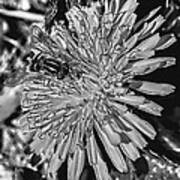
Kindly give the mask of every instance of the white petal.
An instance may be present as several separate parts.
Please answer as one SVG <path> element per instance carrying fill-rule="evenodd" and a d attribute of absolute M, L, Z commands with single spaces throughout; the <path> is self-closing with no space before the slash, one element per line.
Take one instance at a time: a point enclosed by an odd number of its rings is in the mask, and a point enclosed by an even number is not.
<path fill-rule="evenodd" d="M 69 150 L 69 153 L 72 154 L 74 153 L 77 145 L 79 141 L 80 133 L 80 124 L 79 122 L 75 128 L 75 130 L 74 130 L 72 139 Z"/>
<path fill-rule="evenodd" d="M 151 82 L 143 81 L 136 81 L 132 80 L 130 85 L 130 88 L 134 89 L 143 93 L 150 95 L 157 95 L 164 96 L 174 92 L 175 88 L 173 85 L 165 84 Z"/>
<path fill-rule="evenodd" d="M 154 27 L 151 31 L 151 33 L 154 33 L 155 31 L 161 27 L 161 26 L 165 21 L 165 20 L 163 16 L 159 15 L 156 19 L 151 22 L 153 25 L 155 23 Z"/>
<path fill-rule="evenodd" d="M 137 62 L 133 64 L 133 67 L 139 68 L 137 67 L 142 66 L 150 66 L 155 64 L 164 63 L 162 67 L 164 67 L 164 68 L 169 66 L 170 65 L 174 65 L 175 61 L 175 58 L 171 57 L 160 57 L 158 58 L 153 58 L 140 61 Z"/>
<path fill-rule="evenodd" d="M 139 106 L 138 109 L 139 109 L 146 112 L 157 116 L 161 116 L 161 113 L 163 109 L 163 107 L 152 101 L 147 101 L 147 102 Z"/>
<path fill-rule="evenodd" d="M 50 160 L 48 170 L 48 172 L 47 172 L 49 176 L 55 177 L 57 173 L 57 171 L 65 160 L 69 149 L 70 142 L 72 138 L 72 133 L 73 135 L 72 131 L 71 133 L 67 135 L 61 139 L 60 138 L 58 143 L 57 141 L 57 147 L 56 152 L 55 152 Z"/>
<path fill-rule="evenodd" d="M 133 14 L 127 13 L 123 14 L 122 15 L 120 21 L 118 25 L 118 27 L 120 27 L 126 25 L 127 25 L 128 21 L 129 21 Z M 122 31 L 120 28 L 119 31 Z M 121 32 L 121 34 L 122 34 L 122 33 Z"/>
<path fill-rule="evenodd" d="M 106 125 L 102 125 L 102 129 L 106 134 L 108 137 L 112 145 L 116 146 L 116 145 L 120 144 L 121 140 L 120 135 L 118 133 L 114 132 L 109 123 L 104 124 Z"/>
<path fill-rule="evenodd" d="M 139 21 L 135 24 L 134 30 L 137 30 L 138 27 L 144 23 L 149 20 L 159 11 L 161 7 L 158 7 L 156 8 L 151 11 L 150 12 L 150 13 Z"/>
<path fill-rule="evenodd" d="M 138 34 L 133 34 L 135 35 L 130 36 L 130 38 L 124 43 L 125 47 L 129 50 L 134 47 L 138 40 Z"/>
<path fill-rule="evenodd" d="M 160 39 L 160 37 L 159 33 L 157 33 L 152 36 L 144 40 L 136 47 L 135 48 L 141 51 L 143 51 L 150 50 L 155 48 Z"/>
<path fill-rule="evenodd" d="M 129 30 L 131 31 L 136 21 L 137 17 L 137 15 L 136 14 L 132 14 L 130 17 L 128 22 L 126 22 L 129 26 Z"/>
<path fill-rule="evenodd" d="M 52 144 L 51 146 L 52 142 L 48 148 L 47 146 L 47 149 L 43 155 L 44 159 L 48 159 L 49 160 L 48 165 L 48 171 L 46 172 L 48 176 L 51 180 L 52 177 L 53 180 L 56 179 L 57 171 L 59 169 L 63 162 L 64 161 L 60 159 L 59 156 L 59 150 L 62 146 L 63 144 L 64 146 L 64 138 L 59 145 L 58 143 L 58 146 L 56 151 L 54 154 L 54 147 L 55 143 L 52 147 Z M 55 141 L 56 141 L 56 139 L 52 140 Z"/>
<path fill-rule="evenodd" d="M 79 146 L 77 146 L 75 151 L 74 154 L 68 156 L 68 180 L 79 180 L 81 174 L 84 166 L 85 160 L 85 153 L 83 149 Z"/>
<path fill-rule="evenodd" d="M 153 58 L 142 60 L 136 62 L 128 65 L 129 67 L 125 70 L 124 71 L 124 72 L 128 72 L 133 75 L 141 75 L 148 74 L 154 71 L 159 68 L 164 68 L 174 65 L 176 60 L 174 59 L 176 58 L 170 57 L 160 57 L 158 58 Z"/>
<path fill-rule="evenodd" d="M 118 171 L 122 173 L 123 172 L 127 172 L 128 168 L 127 170 L 127 165 L 122 154 L 123 153 L 121 153 L 119 148 L 112 145 L 107 137 L 100 127 L 98 123 L 95 120 L 95 127 L 100 138 L 103 144 L 105 149 L 111 160 L 113 164 L 117 169 Z"/>
<path fill-rule="evenodd" d="M 52 131 L 53 125 L 54 124 L 50 123 L 40 129 L 39 133 L 39 137 L 42 138 L 45 136 L 46 136 L 47 133 L 48 135 L 48 131 L 49 133 L 51 129 Z"/>
<path fill-rule="evenodd" d="M 125 144 L 126 143 L 122 143 L 121 142 L 120 147 L 125 155 L 129 158 L 134 161 L 140 157 L 139 151 L 137 149 L 132 142 L 131 143 Z"/>
<path fill-rule="evenodd" d="M 160 116 L 163 109 L 161 106 L 156 103 L 145 98 L 145 97 L 133 95 L 123 95 L 125 96 L 120 96 L 116 98 L 111 98 L 111 100 L 116 101 L 118 105 L 118 101 L 119 103 L 123 103 L 128 104 L 135 107 L 140 110 L 144 111 L 148 113 L 150 113 L 154 115 Z"/>
<path fill-rule="evenodd" d="M 162 35 L 161 39 L 156 46 L 156 50 L 161 50 L 165 49 L 169 47 L 178 40 L 176 38 L 173 34 L 168 34 L 163 36 Z"/>
<path fill-rule="evenodd" d="M 123 125 L 124 124 L 128 129 L 126 130 L 121 129 L 115 121 L 111 123 L 111 125 L 114 130 L 115 131 L 121 134 L 123 131 L 131 140 L 139 149 L 143 149 L 147 144 L 147 143 L 140 133 L 126 120 L 121 117 L 119 117 L 119 121 L 122 121 Z"/>
<path fill-rule="evenodd" d="M 119 72 L 122 71 L 123 68 L 127 66 L 129 61 L 128 57 L 124 56 L 119 59 L 118 60 L 117 64 L 114 66 L 116 66 L 116 70 L 117 68 Z"/>
<path fill-rule="evenodd" d="M 158 7 L 154 9 L 145 17 L 144 21 L 145 20 L 146 21 L 150 19 L 159 11 L 161 7 Z"/>
<path fill-rule="evenodd" d="M 27 118 L 28 114 L 27 113 L 25 114 L 20 116 L 17 120 L 17 125 L 22 128 L 25 129 L 22 127 L 28 127 Z M 27 130 L 28 130 L 28 129 L 27 128 Z"/>
<path fill-rule="evenodd" d="M 118 11 L 120 7 L 120 1 L 118 0 L 112 0 L 110 3 L 109 8 L 112 13 L 116 15 L 117 13 L 118 15 Z"/>
<path fill-rule="evenodd" d="M 95 174 L 97 180 L 112 180 L 111 176 L 109 174 L 108 169 L 106 164 L 102 158 L 102 156 L 95 139 L 94 135 L 93 134 L 89 137 L 91 138 L 90 142 L 88 139 L 87 143 L 88 143 L 87 149 L 87 153 L 88 159 L 90 163 L 91 166 L 93 167 Z"/>
<path fill-rule="evenodd" d="M 134 128 L 135 129 L 130 130 L 132 131 L 126 132 L 126 134 L 132 141 L 139 149 L 143 149 L 146 145 L 147 147 L 147 142 L 146 141 L 140 133 Z"/>
<path fill-rule="evenodd" d="M 137 116 L 136 115 L 129 112 L 125 113 L 127 114 L 124 114 L 125 119 L 128 120 L 129 124 L 130 123 L 144 134 L 149 137 L 149 138 L 154 139 L 155 135 L 156 137 L 156 132 L 153 127 L 153 126 L 148 123 L 148 122 L 141 119 Z"/>
<path fill-rule="evenodd" d="M 59 149 L 59 158 L 63 160 L 64 161 L 65 160 L 69 150 L 71 142 L 72 142 L 72 137 L 74 134 L 73 135 L 73 130 L 71 130 L 67 136 L 68 136 L 67 139 L 64 140 L 64 145 L 60 147 L 62 148 Z"/>
<path fill-rule="evenodd" d="M 31 150 L 33 151 L 38 155 L 42 153 L 42 152 L 47 150 L 47 146 L 51 144 L 52 143 L 51 140 L 52 142 L 51 138 L 47 137 L 43 138 L 45 139 L 40 139 L 37 134 L 38 134 L 37 132 L 33 139 L 32 143 L 30 145 Z"/>
<path fill-rule="evenodd" d="M 91 165 L 97 164 L 98 158 L 98 154 L 97 156 L 98 151 L 97 153 L 97 149 L 96 145 L 97 147 L 94 137 L 93 133 L 91 136 L 87 138 L 87 153 L 90 165 Z"/>
<path fill-rule="evenodd" d="M 56 180 L 57 172 L 57 171 L 60 167 L 62 165 L 63 161 L 59 159 L 57 155 L 54 155 L 49 164 L 48 171 L 47 173 L 49 178 L 53 178 L 51 179 Z"/>
<path fill-rule="evenodd" d="M 133 106 L 138 106 L 144 103 L 146 99 L 144 98 L 146 97 L 131 95 L 122 95 L 124 96 L 120 96 L 117 98 L 116 99 L 114 98 L 115 101 L 119 102 L 119 101 L 123 103 L 132 105 Z"/>
<path fill-rule="evenodd" d="M 57 140 L 55 139 L 50 138 L 50 142 L 51 143 L 47 144 L 46 148 L 43 150 L 43 152 L 44 159 L 49 159 L 53 156 L 51 155 L 54 154 L 56 143 L 57 145 Z"/>
<path fill-rule="evenodd" d="M 118 103 L 123 103 L 128 104 L 137 108 L 138 109 L 154 115 L 160 116 L 163 109 L 161 106 L 154 102 L 149 100 L 142 96 L 130 95 L 123 95 L 125 96 L 120 96 L 115 98 L 111 98 L 112 101 L 114 101 L 114 105 L 117 106 L 118 106 Z M 122 112 L 121 114 L 123 114 Z"/>
<path fill-rule="evenodd" d="M 109 4 L 108 0 L 103 0 L 103 2 L 105 9 L 105 13 L 104 11 L 105 14 L 109 13 Z"/>
<path fill-rule="evenodd" d="M 118 98 L 116 103 L 116 98 L 115 101 L 109 101 L 109 104 L 113 106 L 115 106 L 115 107 L 118 111 L 119 112 L 121 113 L 119 114 L 123 114 L 127 112 L 128 110 L 127 106 L 123 105 L 125 104 L 118 103 Z"/>
<path fill-rule="evenodd" d="M 120 12 L 133 11 L 134 11 L 137 6 L 138 5 L 137 0 L 129 0 L 125 1 L 125 2 L 122 7 L 120 11 Z"/>
<path fill-rule="evenodd" d="M 164 17 L 160 15 L 159 15 L 150 22 L 149 23 L 145 23 L 143 28 L 142 29 L 139 33 L 140 34 L 139 38 L 142 39 L 154 33 L 165 21 Z"/>
<path fill-rule="evenodd" d="M 129 59 L 130 60 L 134 60 L 147 59 L 155 55 L 155 50 L 147 50 L 143 51 L 137 50 L 136 52 L 136 48 L 134 52 L 133 50 L 131 54 L 130 52 Z"/>

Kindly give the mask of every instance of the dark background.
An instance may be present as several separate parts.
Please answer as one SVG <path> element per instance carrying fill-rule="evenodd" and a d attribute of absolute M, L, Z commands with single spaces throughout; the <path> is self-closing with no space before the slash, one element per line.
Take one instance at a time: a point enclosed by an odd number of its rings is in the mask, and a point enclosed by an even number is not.
<path fill-rule="evenodd" d="M 172 94 L 164 97 L 152 96 L 150 98 L 164 107 L 164 109 L 161 117 L 156 118 L 156 117 L 145 115 L 145 119 L 152 123 L 157 130 L 158 134 L 156 141 L 150 142 L 148 149 L 152 149 L 156 152 L 161 156 L 165 156 L 172 160 L 172 161 L 180 164 L 180 77 L 180 20 L 177 18 L 180 17 L 180 3 L 178 0 L 174 0 L 173 6 L 175 7 L 172 12 L 168 18 L 161 31 L 161 33 L 175 33 L 177 38 L 177 42 L 167 49 L 163 51 L 157 53 L 157 55 L 162 56 L 170 56 L 175 57 L 177 61 L 176 65 L 165 69 L 161 69 L 154 72 L 148 75 L 141 77 L 141 79 L 172 84 L 176 87 L 176 91 Z M 138 19 L 140 19 L 149 13 L 153 9 L 159 6 L 162 6 L 160 12 L 165 15 L 169 12 L 170 8 L 165 6 L 165 0 L 138 0 L 140 4 L 136 11 L 138 15 Z M 22 44 L 27 40 L 22 36 L 21 31 L 17 25 L 17 19 L 0 16 L 0 18 L 4 18 L 8 21 L 10 30 L 6 35 L 21 42 Z M 59 0 L 58 6 L 59 6 L 58 12 L 55 18 L 57 19 L 61 19 L 65 18 L 63 14 L 66 10 L 65 5 L 63 2 L 65 0 Z M 26 168 L 22 176 L 26 179 L 40 179 L 40 175 Z M 141 172 L 147 173 L 147 165 L 143 158 L 139 160 L 139 161 L 135 163 L 136 168 Z M 59 175 L 62 180 L 66 171 L 66 163 L 61 168 L 59 172 L 62 171 Z M 169 146 L 169 145 L 164 139 L 167 137 L 174 145 L 174 147 Z M 6 43 L 1 48 L 8 47 L 10 50 L 12 47 L 10 44 Z M 29 11 L 38 13 L 40 12 L 33 8 Z M 173 22 L 177 22 L 169 28 L 171 29 L 166 28 Z M 175 151 L 175 146 L 179 148 L 179 152 Z M 3 81 L 1 76 L 0 81 Z M 91 170 L 89 170 L 91 175 Z"/>

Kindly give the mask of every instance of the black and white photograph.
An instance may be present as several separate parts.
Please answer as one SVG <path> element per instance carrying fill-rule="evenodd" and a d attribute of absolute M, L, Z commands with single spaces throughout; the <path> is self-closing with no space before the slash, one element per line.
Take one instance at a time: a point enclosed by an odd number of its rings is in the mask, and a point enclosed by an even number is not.
<path fill-rule="evenodd" d="M 180 0 L 0 0 L 0 180 L 180 180 Z"/>

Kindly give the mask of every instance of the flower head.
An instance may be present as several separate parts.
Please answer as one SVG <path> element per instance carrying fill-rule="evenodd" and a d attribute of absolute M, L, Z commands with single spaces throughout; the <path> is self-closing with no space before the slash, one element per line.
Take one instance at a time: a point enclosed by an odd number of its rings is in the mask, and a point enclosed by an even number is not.
<path fill-rule="evenodd" d="M 160 15 L 154 17 L 158 9 L 153 10 L 150 14 L 137 23 L 135 11 L 138 5 L 137 0 L 128 0 L 123 3 L 119 0 L 105 1 L 92 2 L 90 7 L 78 5 L 72 6 L 66 14 L 69 24 L 68 28 L 61 22 L 55 24 L 52 29 L 51 33 L 47 34 L 44 30 L 44 26 L 34 25 L 32 29 L 33 60 L 37 62 L 36 66 L 38 71 L 30 72 L 23 84 L 23 89 L 21 101 L 22 109 L 26 113 L 19 121 L 25 132 L 34 132 L 34 137 L 30 147 L 37 154 L 41 155 L 43 161 L 48 163 L 48 177 L 55 178 L 58 169 L 67 158 L 68 164 L 68 180 L 78 180 L 83 169 L 86 153 L 89 163 L 94 169 L 97 180 L 111 179 L 105 160 L 104 160 L 96 138 L 96 134 L 101 141 L 114 166 L 119 172 L 123 173 L 128 171 L 127 159 L 134 161 L 140 157 L 139 150 L 143 149 L 147 144 L 143 134 L 153 140 L 156 135 L 154 128 L 146 121 L 137 116 L 133 111 L 135 109 L 158 116 L 161 115 L 162 107 L 154 102 L 139 94 L 156 95 L 164 96 L 174 92 L 174 86 L 168 84 L 143 81 L 132 79 L 137 75 L 139 76 L 151 73 L 159 68 L 165 68 L 175 64 L 175 59 L 171 57 L 155 57 L 155 52 L 166 48 L 176 41 L 174 35 L 165 35 L 161 37 L 157 30 L 164 22 L 164 18 Z M 69 74 L 63 78 L 59 79 L 57 74 L 61 69 L 61 65 L 65 62 L 69 65 Z"/>

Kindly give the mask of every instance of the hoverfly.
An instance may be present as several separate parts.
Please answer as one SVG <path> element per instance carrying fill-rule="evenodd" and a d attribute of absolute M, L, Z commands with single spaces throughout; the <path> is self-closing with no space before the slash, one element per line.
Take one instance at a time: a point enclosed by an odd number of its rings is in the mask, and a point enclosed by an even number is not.
<path fill-rule="evenodd" d="M 69 66 L 67 62 L 63 61 L 61 61 L 52 57 L 44 55 L 41 52 L 37 53 L 36 53 L 32 51 L 25 57 L 25 61 L 28 61 L 29 63 L 29 70 L 32 72 L 38 72 L 47 75 L 55 77 L 58 79 L 62 80 L 63 79 L 69 74 Z"/>

